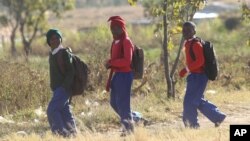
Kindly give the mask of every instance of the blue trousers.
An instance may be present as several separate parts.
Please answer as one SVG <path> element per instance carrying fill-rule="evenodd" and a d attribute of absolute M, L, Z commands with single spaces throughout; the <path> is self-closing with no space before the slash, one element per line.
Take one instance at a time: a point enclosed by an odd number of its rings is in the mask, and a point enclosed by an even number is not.
<path fill-rule="evenodd" d="M 110 102 L 111 106 L 114 110 L 119 116 L 122 124 L 124 125 L 126 129 L 128 129 L 130 128 L 127 122 L 127 120 L 132 120 L 131 113 L 130 100 L 132 81 L 133 83 L 133 73 L 131 72 L 116 72 L 113 77 L 111 83 L 111 91 Z"/>
<path fill-rule="evenodd" d="M 214 123 L 223 121 L 225 117 L 225 113 L 220 112 L 216 106 L 210 102 L 204 99 L 204 93 L 208 80 L 207 76 L 205 74 L 201 73 L 202 74 L 196 73 L 191 73 L 187 78 L 187 83 L 186 92 L 184 97 L 183 108 L 184 106 L 183 115 L 183 120 L 184 124 L 186 127 L 197 128 L 199 127 L 198 118 L 198 114 L 197 110 L 199 109 L 200 112 L 205 115 L 208 119 Z"/>
<path fill-rule="evenodd" d="M 53 133 L 61 135 L 67 137 L 65 136 L 69 136 L 71 134 L 75 134 L 76 132 L 76 128 L 75 121 L 72 114 L 70 110 L 69 101 L 69 93 L 65 91 L 66 90 L 62 87 L 60 87 L 53 91 L 53 96 L 48 106 L 47 111 L 47 115 L 51 130 Z"/>

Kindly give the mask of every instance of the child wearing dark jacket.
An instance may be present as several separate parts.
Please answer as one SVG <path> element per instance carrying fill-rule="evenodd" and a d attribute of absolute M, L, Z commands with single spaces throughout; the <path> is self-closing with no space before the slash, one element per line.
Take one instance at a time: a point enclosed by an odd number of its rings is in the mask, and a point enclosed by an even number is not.
<path fill-rule="evenodd" d="M 52 133 L 63 136 L 64 137 L 68 137 L 76 134 L 76 127 L 74 118 L 70 110 L 69 99 L 75 71 L 72 62 L 72 58 L 70 54 L 64 49 L 63 50 L 62 41 L 62 37 L 60 31 L 56 29 L 51 29 L 47 32 L 46 36 L 48 45 L 50 46 L 51 50 L 49 57 L 50 78 L 50 82 L 51 90 L 53 91 L 53 95 L 47 109 L 47 115 L 49 123 Z M 63 64 L 64 69 L 60 68 Z M 60 58 L 59 56 L 60 53 Z"/>

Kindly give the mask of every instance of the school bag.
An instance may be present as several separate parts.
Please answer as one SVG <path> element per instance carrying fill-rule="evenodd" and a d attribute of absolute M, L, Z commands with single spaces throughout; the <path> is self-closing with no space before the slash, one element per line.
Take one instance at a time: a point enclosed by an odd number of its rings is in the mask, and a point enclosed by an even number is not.
<path fill-rule="evenodd" d="M 89 70 L 87 64 L 80 59 L 79 57 L 72 53 L 71 49 L 69 48 L 64 48 L 59 51 L 57 56 L 57 60 L 59 67 L 59 68 L 62 73 L 66 73 L 65 72 L 64 64 L 62 58 L 63 60 L 63 53 L 67 53 L 71 55 L 72 59 L 72 62 L 75 70 L 74 77 L 71 89 L 71 94 L 70 101 L 73 95 L 74 96 L 84 94 L 84 90 L 85 90 L 87 86 Z"/>
<path fill-rule="evenodd" d="M 190 55 L 193 60 L 195 60 L 196 59 L 193 51 L 193 43 L 197 41 L 201 43 L 203 48 L 203 51 L 205 62 L 204 70 L 206 75 L 207 75 L 208 79 L 213 81 L 217 79 L 219 69 L 218 68 L 218 64 L 214 48 L 213 49 L 213 44 L 209 41 L 205 41 L 198 37 L 197 37 L 191 42 L 190 51 Z"/>
<path fill-rule="evenodd" d="M 134 77 L 134 79 L 141 79 L 143 78 L 144 66 L 144 50 L 141 48 L 135 45 L 134 44 L 134 49 L 132 57 L 131 67 Z M 122 48 L 123 46 L 123 41 L 122 43 Z M 123 53 L 123 48 L 122 51 Z"/>
<path fill-rule="evenodd" d="M 143 49 L 138 47 L 135 44 L 132 58 L 131 67 L 134 75 L 134 79 L 141 79 L 143 78 L 144 66 L 144 53 Z"/>

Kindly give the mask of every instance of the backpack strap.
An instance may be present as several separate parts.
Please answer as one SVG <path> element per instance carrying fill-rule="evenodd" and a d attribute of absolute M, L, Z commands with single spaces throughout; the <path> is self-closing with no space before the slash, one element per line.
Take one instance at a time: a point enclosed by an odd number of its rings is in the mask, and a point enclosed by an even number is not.
<path fill-rule="evenodd" d="M 196 59 L 196 58 L 194 54 L 193 47 L 193 45 L 195 41 L 193 39 L 190 45 L 189 53 L 193 61 L 194 60 Z"/>
<path fill-rule="evenodd" d="M 56 55 L 56 59 L 59 69 L 62 74 L 65 74 L 65 70 L 66 72 L 65 67 L 65 63 L 63 59 L 63 55 L 66 53 L 70 53 L 71 55 L 72 51 L 70 47 L 65 47 L 67 48 L 60 49 Z"/>
<path fill-rule="evenodd" d="M 122 48 L 121 46 L 121 51 L 124 57 L 124 42 L 126 38 L 122 38 L 121 40 L 121 44 Z M 137 45 L 135 45 L 131 42 L 133 46 L 132 51 L 132 57 L 135 50 L 136 46 Z M 130 63 L 131 64 L 132 64 L 132 59 Z M 130 65 L 130 66 L 131 66 L 132 65 Z"/>
<path fill-rule="evenodd" d="M 72 102 L 72 95 L 70 95 L 69 100 L 69 106 Z"/>
<path fill-rule="evenodd" d="M 201 42 L 201 38 L 197 37 L 195 38 L 191 41 L 189 52 L 189 53 L 193 61 L 194 60 L 196 59 L 193 49 L 193 46 L 195 42 Z"/>
<path fill-rule="evenodd" d="M 56 59 L 58 67 L 59 67 L 59 71 L 63 74 L 65 74 L 66 70 L 65 72 L 65 64 L 63 58 L 63 54 L 65 53 L 66 49 L 63 49 L 59 50 L 59 51 L 56 55 Z"/>
<path fill-rule="evenodd" d="M 120 41 L 120 43 L 122 47 L 121 48 L 121 52 L 123 55 L 124 57 L 124 44 L 123 46 L 125 38 L 122 38 Z"/>

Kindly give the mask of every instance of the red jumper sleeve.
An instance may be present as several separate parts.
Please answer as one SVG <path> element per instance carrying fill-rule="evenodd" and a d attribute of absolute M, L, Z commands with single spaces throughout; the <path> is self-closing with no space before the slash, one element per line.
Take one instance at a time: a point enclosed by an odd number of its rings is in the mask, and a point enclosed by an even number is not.
<path fill-rule="evenodd" d="M 119 58 L 114 60 L 110 60 L 110 65 L 113 67 L 121 68 L 123 67 L 130 66 L 132 59 L 133 50 L 133 46 L 132 42 L 128 39 L 124 39 L 123 44 L 122 42 L 123 46 L 123 48 L 122 46 L 124 55 L 122 58 Z"/>

